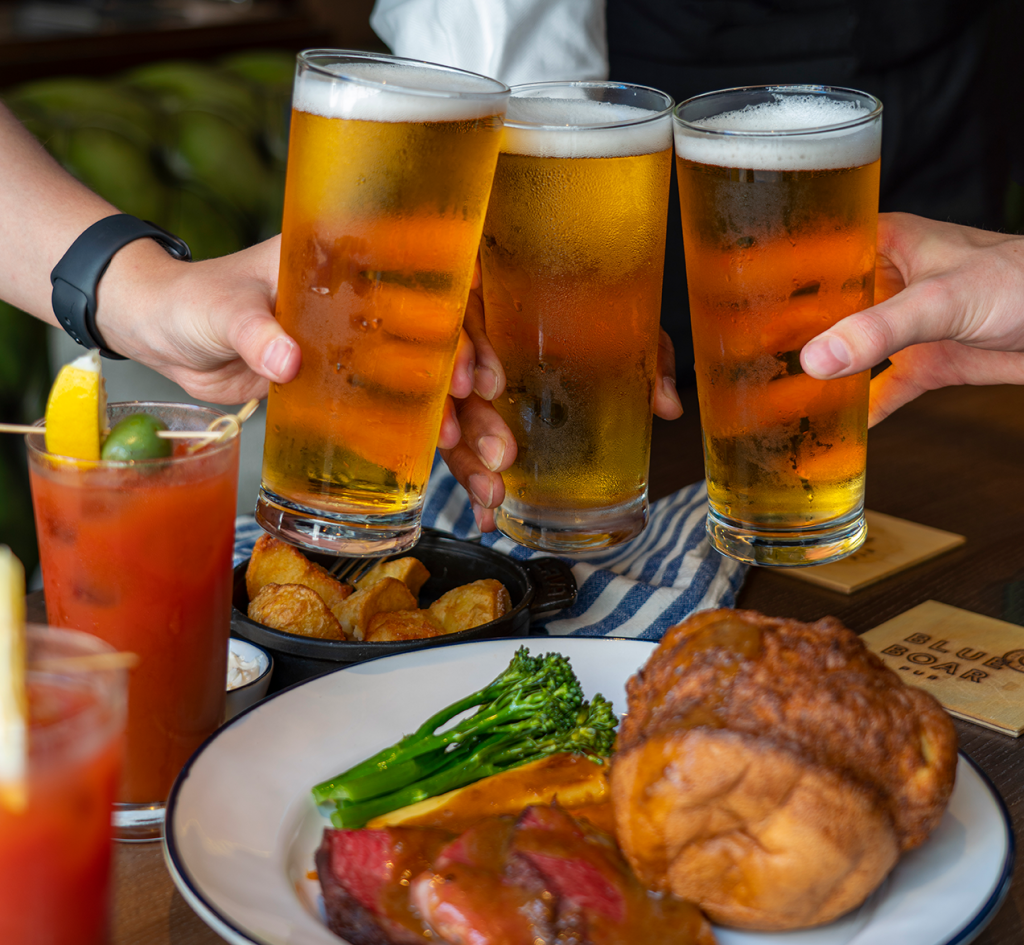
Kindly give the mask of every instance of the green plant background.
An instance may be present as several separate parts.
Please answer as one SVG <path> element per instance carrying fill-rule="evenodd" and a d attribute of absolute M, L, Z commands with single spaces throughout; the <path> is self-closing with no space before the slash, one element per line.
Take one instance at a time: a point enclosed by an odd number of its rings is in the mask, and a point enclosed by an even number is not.
<path fill-rule="evenodd" d="M 121 210 L 160 225 L 186 240 L 197 260 L 231 253 L 280 232 L 290 99 L 295 67 L 294 55 L 277 51 L 248 51 L 211 64 L 183 61 L 156 62 L 111 79 L 57 78 L 26 83 L 0 92 L 0 97 L 68 171 Z M 0 300 L 0 421 L 28 423 L 42 416 L 51 379 L 45 325 Z M 38 562 L 23 441 L 19 436 L 0 436 L 0 542 L 10 545 L 31 574 Z"/>

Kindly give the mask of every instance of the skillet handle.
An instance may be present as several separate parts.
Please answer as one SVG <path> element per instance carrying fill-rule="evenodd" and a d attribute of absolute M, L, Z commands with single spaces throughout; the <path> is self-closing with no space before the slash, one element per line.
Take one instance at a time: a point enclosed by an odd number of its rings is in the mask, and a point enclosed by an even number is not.
<path fill-rule="evenodd" d="M 534 591 L 529 607 L 532 617 L 544 616 L 570 606 L 576 601 L 577 587 L 571 568 L 559 558 L 551 557 L 540 557 L 521 562 L 529 575 Z"/>

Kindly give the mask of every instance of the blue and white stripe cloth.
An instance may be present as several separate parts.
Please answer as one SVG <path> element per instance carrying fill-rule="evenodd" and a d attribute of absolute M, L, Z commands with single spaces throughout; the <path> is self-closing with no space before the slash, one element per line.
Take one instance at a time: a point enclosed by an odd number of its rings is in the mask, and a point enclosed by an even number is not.
<path fill-rule="evenodd" d="M 702 481 L 651 504 L 649 526 L 638 538 L 604 552 L 582 558 L 561 556 L 571 567 L 579 590 L 575 604 L 536 623 L 552 635 L 605 636 L 658 640 L 666 630 L 694 611 L 733 605 L 748 568 L 712 549 L 704 533 L 707 508 L 706 484 Z M 550 553 L 530 550 L 493 531 L 481 537 L 476 527 L 467 494 L 443 464 L 437 462 L 431 477 L 424 508 L 423 525 L 484 544 L 521 561 Z M 262 531 L 251 517 L 242 517 L 236 523 L 235 563 L 247 557 Z"/>

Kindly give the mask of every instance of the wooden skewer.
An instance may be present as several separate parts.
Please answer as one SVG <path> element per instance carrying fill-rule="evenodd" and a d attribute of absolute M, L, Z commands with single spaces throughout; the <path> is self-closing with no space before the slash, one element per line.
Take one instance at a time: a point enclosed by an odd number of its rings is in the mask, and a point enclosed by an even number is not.
<path fill-rule="evenodd" d="M 259 404 L 259 400 L 254 398 L 249 401 L 235 414 L 229 414 L 218 418 L 210 423 L 206 432 L 216 434 L 215 441 L 228 439 L 232 436 L 240 434 L 242 423 L 254 413 Z M 195 452 L 206 444 L 196 444 L 189 448 L 189 452 Z"/>
<path fill-rule="evenodd" d="M 206 441 L 216 440 L 222 435 L 220 431 L 205 430 L 201 431 L 191 431 L 183 430 L 179 431 L 169 430 L 164 431 L 157 431 L 157 437 L 164 439 L 198 439 Z"/>
<path fill-rule="evenodd" d="M 177 431 L 171 430 L 157 431 L 157 437 L 165 439 L 195 439 L 207 442 L 224 438 L 234 430 L 236 423 L 239 427 L 258 409 L 259 401 L 254 398 L 244 405 L 237 414 L 229 414 L 214 421 L 208 429 L 199 431 Z M 39 425 L 0 423 L 0 433 L 29 434 L 45 434 L 45 426 Z"/>
<path fill-rule="evenodd" d="M 110 671 L 135 668 L 140 661 L 139 656 L 132 652 L 120 651 L 112 653 L 102 653 L 78 656 L 45 658 L 29 664 L 29 669 L 38 672 L 54 672 L 58 673 L 98 671 Z"/>

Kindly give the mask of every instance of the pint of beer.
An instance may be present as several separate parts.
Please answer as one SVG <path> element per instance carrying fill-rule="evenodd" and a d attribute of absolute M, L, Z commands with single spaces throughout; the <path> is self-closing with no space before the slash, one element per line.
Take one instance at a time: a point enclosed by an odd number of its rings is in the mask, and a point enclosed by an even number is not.
<path fill-rule="evenodd" d="M 585 551 L 613 545 L 637 535 L 647 525 L 647 481 L 671 159 L 671 98 L 651 89 L 607 83 L 544 83 L 513 88 L 481 246 L 486 331 L 507 372 L 506 391 L 494 404 L 514 432 L 518 446 L 517 462 L 504 475 L 506 498 L 496 514 L 498 530 L 526 546 L 560 552 Z"/>
<path fill-rule="evenodd" d="M 882 103 L 865 93 L 816 86 L 736 89 L 704 95 L 680 104 L 674 113 L 677 168 L 709 498 L 708 535 L 720 552 L 762 565 L 801 566 L 838 559 L 859 548 L 866 534 L 863 512 L 869 374 L 822 382 L 802 373 L 799 357 L 805 343 L 846 316 L 873 305 Z"/>
<path fill-rule="evenodd" d="M 497 81 L 451 69 L 386 56 L 322 50 L 299 54 L 293 102 L 283 221 L 277 318 L 302 349 L 302 366 L 295 381 L 270 387 L 262 483 L 255 517 L 266 530 L 296 544 L 340 554 L 388 554 L 408 547 L 417 540 L 423 494 L 432 462 L 497 156 L 508 89 Z"/>

